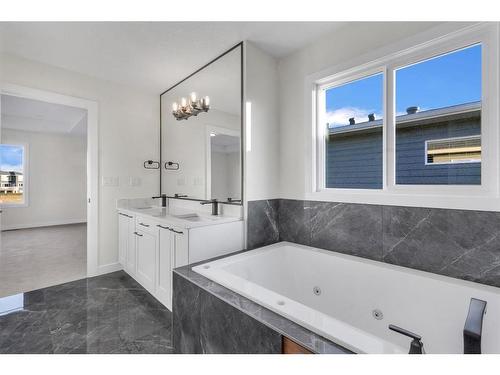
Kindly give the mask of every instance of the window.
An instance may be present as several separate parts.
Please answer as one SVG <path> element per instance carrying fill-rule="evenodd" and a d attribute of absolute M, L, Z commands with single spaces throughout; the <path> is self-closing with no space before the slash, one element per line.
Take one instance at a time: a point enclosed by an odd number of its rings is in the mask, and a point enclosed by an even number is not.
<path fill-rule="evenodd" d="M 25 171 L 26 157 L 25 146 L 21 145 L 0 144 L 0 204 L 3 206 L 9 206 L 24 205 L 26 201 L 25 196 Z"/>
<path fill-rule="evenodd" d="M 325 89 L 324 102 L 326 116 L 325 159 L 325 187 L 332 188 L 381 189 L 383 180 L 383 160 L 382 155 L 383 149 L 382 126 L 383 113 L 382 108 L 383 94 L 383 74 L 376 74 L 337 86 Z"/>
<path fill-rule="evenodd" d="M 468 163 L 481 162 L 481 140 L 480 136 L 475 136 L 473 137 L 453 138 L 447 139 L 426 141 L 426 158 L 425 162 L 427 165 L 434 164 L 445 164 Z"/>
<path fill-rule="evenodd" d="M 421 44 L 398 50 L 394 49 L 391 54 L 358 66 L 342 63 L 339 67 L 307 77 L 306 82 L 312 88 L 310 99 L 313 129 L 309 128 L 306 134 L 311 142 L 307 142 L 308 158 L 306 199 L 364 203 L 474 209 L 491 209 L 491 198 L 497 199 L 500 208 L 500 146 L 498 76 L 499 26 L 490 24 L 481 24 L 446 35 L 437 35 L 435 40 L 421 40 Z"/>
<path fill-rule="evenodd" d="M 479 44 L 442 55 L 397 69 L 395 75 L 396 107 L 396 184 L 455 185 L 481 185 L 481 45 Z"/>

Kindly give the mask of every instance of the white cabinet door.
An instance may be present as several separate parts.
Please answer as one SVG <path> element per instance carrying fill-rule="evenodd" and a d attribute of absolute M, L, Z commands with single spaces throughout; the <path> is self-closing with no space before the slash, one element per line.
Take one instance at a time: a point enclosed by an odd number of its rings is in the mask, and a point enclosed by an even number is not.
<path fill-rule="evenodd" d="M 154 294 L 156 273 L 156 256 L 158 236 L 144 231 L 136 231 L 136 243 L 137 265 L 136 280 L 146 289 Z"/>
<path fill-rule="evenodd" d="M 127 214 L 119 213 L 118 216 L 119 248 L 119 262 L 125 269 L 126 263 L 128 248 L 129 236 L 129 227 L 130 219 Z"/>
<path fill-rule="evenodd" d="M 187 265 L 189 262 L 189 230 L 172 228 L 178 232 L 175 234 L 174 245 L 173 264 L 173 268 L 181 267 Z"/>
<path fill-rule="evenodd" d="M 164 304 L 170 311 L 172 307 L 171 305 L 172 279 L 173 251 L 173 247 L 175 243 L 175 235 L 168 227 L 160 226 L 159 236 L 158 257 L 158 270 L 156 286 L 156 296 L 158 300 Z"/>
<path fill-rule="evenodd" d="M 135 227 L 135 223 L 133 219 L 129 219 L 127 247 L 126 258 L 125 270 L 130 276 L 135 277 L 136 273 L 136 244 Z"/>

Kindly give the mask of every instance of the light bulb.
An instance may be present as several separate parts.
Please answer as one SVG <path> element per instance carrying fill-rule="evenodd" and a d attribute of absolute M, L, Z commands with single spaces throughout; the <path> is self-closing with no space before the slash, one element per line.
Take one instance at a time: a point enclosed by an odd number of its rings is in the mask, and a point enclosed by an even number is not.
<path fill-rule="evenodd" d="M 196 102 L 197 98 L 197 96 L 195 92 L 192 92 L 190 95 L 191 102 L 194 103 Z"/>
<path fill-rule="evenodd" d="M 186 98 L 182 97 L 181 100 L 181 107 L 186 107 L 187 103 L 187 102 Z"/>
<path fill-rule="evenodd" d="M 205 105 L 208 107 L 210 103 L 210 99 L 209 96 L 205 96 L 205 100 L 203 101 L 205 101 Z"/>
<path fill-rule="evenodd" d="M 172 109 L 175 113 L 178 109 L 178 106 L 177 102 L 174 102 L 172 105 Z"/>

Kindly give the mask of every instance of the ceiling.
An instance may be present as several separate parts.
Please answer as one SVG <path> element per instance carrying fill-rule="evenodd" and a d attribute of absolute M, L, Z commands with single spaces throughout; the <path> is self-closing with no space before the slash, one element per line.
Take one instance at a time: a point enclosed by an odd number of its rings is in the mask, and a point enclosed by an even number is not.
<path fill-rule="evenodd" d="M 242 40 L 248 40 L 277 58 L 283 57 L 306 45 L 322 35 L 344 26 L 345 22 L 0 22 L 0 48 L 4 52 L 113 82 L 142 88 L 155 93 L 161 92 L 226 50 Z"/>
<path fill-rule="evenodd" d="M 7 129 L 36 132 L 53 133 L 75 136 L 82 136 L 86 134 L 87 125 L 86 116 L 86 110 L 82 109 L 58 104 L 54 104 L 36 100 L 7 95 L 1 95 L 1 123 L 2 129 Z"/>

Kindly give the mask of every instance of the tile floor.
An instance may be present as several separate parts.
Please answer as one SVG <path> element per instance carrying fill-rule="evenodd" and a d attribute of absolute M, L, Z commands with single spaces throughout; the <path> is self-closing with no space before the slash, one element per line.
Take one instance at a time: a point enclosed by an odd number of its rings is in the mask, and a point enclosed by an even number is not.
<path fill-rule="evenodd" d="M 78 280 L 59 285 L 24 293 L 24 308 L 19 311 L 0 316 L 0 353 L 172 353 L 171 328 L 171 312 L 162 305 L 134 280 L 122 271 L 96 277 Z"/>

